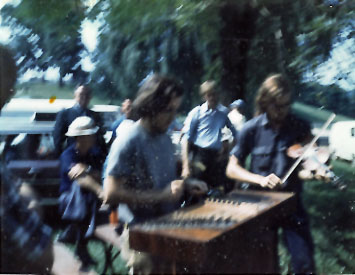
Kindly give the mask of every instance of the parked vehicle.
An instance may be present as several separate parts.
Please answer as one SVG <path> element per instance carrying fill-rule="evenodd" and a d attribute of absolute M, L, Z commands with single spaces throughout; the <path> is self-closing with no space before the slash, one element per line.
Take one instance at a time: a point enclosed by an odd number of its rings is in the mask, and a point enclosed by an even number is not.
<path fill-rule="evenodd" d="M 329 147 L 332 154 L 334 158 L 338 158 L 353 162 L 352 163 L 355 167 L 355 120 L 351 121 L 344 121 L 338 122 L 333 124 L 330 130 L 329 137 Z"/>
<path fill-rule="evenodd" d="M 56 99 L 52 101 L 45 99 L 36 99 L 18 98 L 14 98 L 8 103 L 4 106 L 0 114 L 0 118 L 22 118 L 18 121 L 23 121 L 23 119 L 27 118 L 32 121 L 55 121 L 55 117 L 58 112 L 63 109 L 72 107 L 75 103 L 75 101 L 70 99 Z M 117 119 L 120 114 L 120 107 L 115 105 L 102 105 L 98 104 L 91 107 L 91 110 L 97 112 L 102 116 L 102 120 L 104 124 L 105 129 L 109 129 L 112 123 Z"/>
<path fill-rule="evenodd" d="M 39 202 L 43 207 L 45 219 L 50 223 L 57 221 L 57 208 L 58 204 L 57 199 L 59 195 L 59 160 L 53 157 L 54 144 L 52 134 L 54 127 L 57 113 L 64 108 L 69 108 L 74 104 L 74 100 L 56 100 L 51 104 L 49 100 L 35 99 L 12 99 L 2 110 L 0 116 L 0 153 L 3 162 L 7 167 L 15 175 L 32 186 L 35 191 L 39 194 L 40 198 Z M 107 140 L 111 138 L 110 127 L 119 114 L 119 106 L 109 105 L 95 105 L 91 108 L 100 114 L 106 130 Z"/>
<path fill-rule="evenodd" d="M 21 133 L 32 134 L 51 134 L 54 128 L 56 115 L 61 109 L 72 107 L 74 103 L 74 100 L 60 99 L 55 99 L 52 103 L 47 99 L 37 99 L 15 98 L 5 105 L 0 114 L 0 136 L 9 135 L 16 135 Z M 120 114 L 120 107 L 115 105 L 93 105 L 91 109 L 99 113 L 102 119 L 103 126 L 107 132 L 105 139 L 109 140 L 112 133 L 110 132 L 112 123 L 117 119 Z"/>

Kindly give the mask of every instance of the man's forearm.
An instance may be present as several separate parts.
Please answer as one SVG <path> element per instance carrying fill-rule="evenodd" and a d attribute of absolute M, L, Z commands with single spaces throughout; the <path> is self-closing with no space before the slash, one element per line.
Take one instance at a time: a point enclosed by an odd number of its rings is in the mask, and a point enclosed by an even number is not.
<path fill-rule="evenodd" d="M 89 190 L 93 192 L 100 198 L 102 198 L 103 189 L 100 183 L 95 180 L 95 178 L 90 175 L 87 175 L 77 178 L 77 181 L 80 186 L 85 189 Z"/>
<path fill-rule="evenodd" d="M 182 165 L 183 173 L 185 170 L 185 172 L 190 170 L 190 166 L 189 155 L 191 145 L 189 141 L 187 140 L 185 140 L 182 145 Z"/>
<path fill-rule="evenodd" d="M 257 174 L 255 174 L 242 167 L 239 163 L 238 159 L 235 156 L 231 156 L 228 163 L 226 171 L 226 175 L 231 179 L 250 183 L 255 184 L 259 184 L 263 177 Z"/>
<path fill-rule="evenodd" d="M 116 179 L 112 176 L 108 176 L 105 181 L 104 196 L 107 204 L 121 203 L 125 203 L 129 205 L 144 204 L 155 204 L 160 202 L 169 200 L 169 195 L 166 189 L 162 190 L 135 190 L 129 189 L 125 187 L 126 180 L 122 179 Z"/>

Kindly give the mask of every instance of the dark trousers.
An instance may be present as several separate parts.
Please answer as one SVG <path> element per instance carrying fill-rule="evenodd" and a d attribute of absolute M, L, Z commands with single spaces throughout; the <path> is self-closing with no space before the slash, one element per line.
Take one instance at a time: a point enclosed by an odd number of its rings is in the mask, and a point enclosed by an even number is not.
<path fill-rule="evenodd" d="M 314 247 L 309 224 L 308 216 L 303 206 L 301 198 L 301 191 L 297 191 L 293 190 L 296 194 L 297 206 L 296 212 L 292 214 L 279 225 L 282 229 L 282 238 L 285 245 L 291 257 L 291 261 L 292 269 L 293 273 L 315 273 L 314 252 Z M 249 189 L 254 190 L 264 190 L 258 187 L 250 186 Z"/>
<path fill-rule="evenodd" d="M 291 260 L 292 268 L 294 273 L 311 273 L 315 272 L 314 257 L 313 259 L 314 248 L 310 230 L 309 225 L 307 213 L 305 211 L 298 195 L 298 204 L 297 211 L 287 219 L 286 223 L 282 225 L 283 233 L 283 240 L 291 256 Z"/>
<path fill-rule="evenodd" d="M 232 184 L 228 179 L 225 174 L 228 159 L 221 156 L 218 150 L 208 149 L 201 148 L 195 145 L 191 145 L 190 150 L 192 155 L 191 159 L 192 177 L 205 181 L 210 189 L 223 189 L 223 192 L 231 189 L 230 187 Z"/>
<path fill-rule="evenodd" d="M 57 239 L 62 242 L 76 244 L 76 249 L 75 253 L 78 255 L 84 266 L 91 265 L 93 261 L 87 249 L 88 240 L 93 236 L 96 225 L 96 217 L 98 206 L 98 200 L 92 192 L 82 190 L 76 182 L 73 182 L 70 190 L 62 193 L 60 197 L 59 213 L 62 217 L 62 221 L 66 226 L 64 230 Z"/>

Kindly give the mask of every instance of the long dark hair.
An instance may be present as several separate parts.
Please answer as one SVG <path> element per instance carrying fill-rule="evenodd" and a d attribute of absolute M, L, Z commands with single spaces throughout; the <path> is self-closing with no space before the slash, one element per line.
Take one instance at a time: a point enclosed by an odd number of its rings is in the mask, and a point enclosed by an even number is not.
<path fill-rule="evenodd" d="M 255 105 L 256 109 L 255 111 L 255 115 L 259 115 L 266 112 L 267 106 L 273 102 L 279 97 L 292 92 L 290 86 L 289 82 L 287 78 L 281 74 L 272 74 L 264 80 L 259 89 L 255 101 Z"/>
<path fill-rule="evenodd" d="M 12 90 L 14 87 L 16 81 L 17 75 L 17 68 L 11 52 L 6 48 L 2 45 L 0 43 L 0 110 L 12 94 Z"/>
<path fill-rule="evenodd" d="M 183 95 L 183 89 L 174 79 L 156 74 L 153 74 L 150 78 L 146 80 L 139 90 L 137 96 L 132 105 L 132 110 L 140 117 L 152 117 L 161 112 L 165 110 L 168 105 L 173 97 L 179 97 Z"/>

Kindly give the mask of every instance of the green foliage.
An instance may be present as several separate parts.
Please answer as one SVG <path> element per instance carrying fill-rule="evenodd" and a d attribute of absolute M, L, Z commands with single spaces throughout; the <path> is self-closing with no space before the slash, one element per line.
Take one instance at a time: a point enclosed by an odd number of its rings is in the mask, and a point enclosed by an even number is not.
<path fill-rule="evenodd" d="M 41 70 L 45 70 L 51 66 L 58 66 L 60 69 L 60 74 L 61 78 L 69 73 L 73 73 L 75 77 L 82 72 L 78 64 L 81 58 L 80 55 L 84 49 L 80 36 L 80 27 L 85 15 L 85 9 L 81 6 L 81 2 L 69 0 L 60 1 L 24 0 L 16 7 L 7 6 L 1 10 L 5 18 L 5 23 L 13 28 L 16 34 L 16 38 L 12 41 L 12 45 L 15 49 L 18 57 L 24 57 L 19 65 L 23 73 L 29 68 L 37 68 Z"/>
<path fill-rule="evenodd" d="M 351 31 L 354 27 L 354 13 L 351 1 L 333 1 L 333 5 L 328 3 L 332 1 L 318 1 L 314 6 L 310 15 L 306 17 L 301 26 L 302 26 L 301 31 L 297 33 L 296 38 L 297 42 L 292 62 L 290 62 L 289 67 L 297 73 L 302 74 L 307 71 L 312 72 L 321 64 L 326 60 L 331 57 L 332 50 L 336 45 L 340 45 L 352 36 Z"/>
<path fill-rule="evenodd" d="M 355 118 L 355 110 L 353 107 L 355 103 L 355 93 L 347 92 L 335 85 L 331 85 L 327 86 L 321 85 L 315 82 L 310 82 L 299 85 L 298 89 L 299 93 L 297 95 L 297 101 L 300 101 L 308 105 L 312 105 L 319 108 L 326 109 L 335 113 L 347 116 L 351 118 Z"/>
<path fill-rule="evenodd" d="M 227 103 L 236 98 L 245 98 L 251 106 L 257 88 L 265 77 L 272 72 L 283 72 L 288 74 L 297 88 L 304 73 L 311 71 L 329 57 L 334 45 L 338 45 L 353 36 L 353 12 L 350 1 L 330 1 L 286 0 L 241 1 L 215 0 L 194 1 L 188 0 L 119 0 L 115 1 L 102 0 L 88 10 L 85 0 L 46 1 L 40 0 L 23 0 L 16 8 L 6 7 L 1 10 L 6 24 L 16 29 L 16 38 L 11 42 L 21 60 L 20 66 L 24 72 L 29 68 L 46 69 L 50 66 L 59 66 L 61 77 L 73 72 L 75 83 L 84 81 L 87 76 L 82 71 L 79 62 L 84 50 L 80 37 L 81 22 L 85 19 L 93 20 L 98 19 L 102 24 L 99 37 L 99 45 L 94 55 L 96 69 L 89 77 L 110 98 L 134 97 L 140 82 L 152 71 L 172 75 L 181 80 L 187 93 L 186 111 L 200 101 L 196 92 L 199 84 L 206 79 L 214 79 L 220 84 L 222 102 Z M 339 95 L 332 95 L 330 100 L 321 104 L 329 104 Z M 349 74 L 341 73 L 341 79 L 349 79 Z"/>
<path fill-rule="evenodd" d="M 334 46 L 339 45 L 351 37 L 353 26 L 353 15 L 354 11 L 351 7 L 351 1 L 331 1 L 333 5 L 329 4 L 330 1 L 310 1 L 306 0 L 296 1 L 291 1 L 285 0 L 278 3 L 271 2 L 264 2 L 259 6 L 260 14 L 255 23 L 256 34 L 252 42 L 251 48 L 248 53 L 250 60 L 248 78 L 246 99 L 250 102 L 253 100 L 258 87 L 264 78 L 272 72 L 282 72 L 288 75 L 296 88 L 300 90 L 306 87 L 299 85 L 302 81 L 303 75 L 307 72 L 315 75 L 315 70 L 318 66 L 331 57 Z M 329 106 L 330 102 L 334 103 L 334 97 L 330 96 L 327 101 L 319 105 L 347 115 L 353 115 L 349 113 L 351 104 L 348 104 L 346 110 L 342 110 L 336 109 Z M 337 80 L 343 79 L 351 85 L 352 82 L 349 74 L 351 70 L 341 70 L 339 65 Z M 335 90 L 333 88 L 326 91 L 322 97 L 323 100 L 327 97 L 330 90 Z M 277 39 L 276 34 L 280 29 L 282 37 Z M 316 101 L 312 94 L 307 97 Z M 309 100 L 304 102 L 315 104 Z M 338 103 L 338 108 L 342 105 Z M 319 106 L 318 101 L 315 105 Z M 348 49 L 351 52 L 350 46 Z"/>
<path fill-rule="evenodd" d="M 202 78 L 213 77 L 218 78 L 217 73 L 221 71 L 221 62 L 215 56 L 218 51 L 218 39 L 219 23 L 218 10 L 214 1 L 194 2 L 184 0 L 166 1 L 112 1 L 108 6 L 106 0 L 98 3 L 103 11 L 106 24 L 102 30 L 96 57 L 99 64 L 94 75 L 95 79 L 100 80 L 104 89 L 114 89 L 117 96 L 122 98 L 134 95 L 138 88 L 138 84 L 152 71 L 175 76 L 179 79 L 183 79 L 183 85 L 189 93 L 194 93 Z"/>
<path fill-rule="evenodd" d="M 297 116 L 311 122 L 312 123 L 323 123 L 328 119 L 332 112 L 327 110 L 323 108 L 319 108 L 299 102 L 295 102 L 292 106 L 292 111 L 297 114 Z M 337 115 L 334 120 L 334 122 L 342 121 L 347 120 L 352 120 L 353 118 L 342 115 L 337 114 Z"/>

